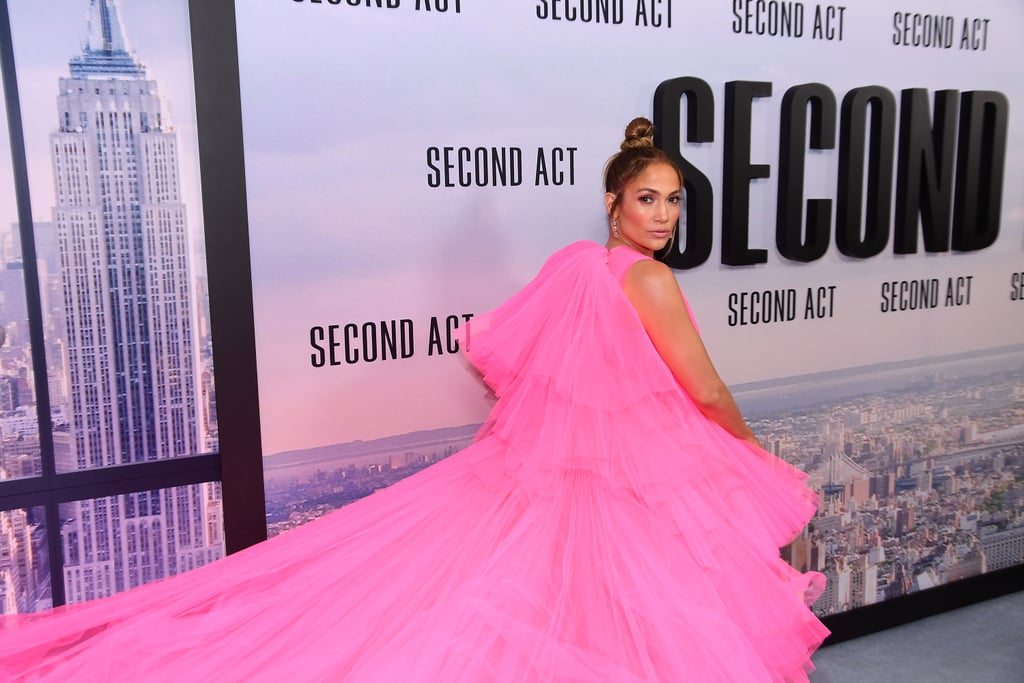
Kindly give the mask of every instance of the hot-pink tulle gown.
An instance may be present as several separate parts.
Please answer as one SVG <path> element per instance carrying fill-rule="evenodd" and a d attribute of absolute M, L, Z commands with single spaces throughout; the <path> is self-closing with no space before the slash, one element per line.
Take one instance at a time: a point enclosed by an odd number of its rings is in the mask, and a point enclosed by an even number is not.
<path fill-rule="evenodd" d="M 553 254 L 535 279 L 500 307 L 470 323 L 467 353 L 499 399 L 472 446 L 421 472 L 323 518 L 195 571 L 95 602 L 56 610 L 53 614 L 6 619 L 0 635 L 0 679 L 49 681 L 177 681 L 540 682 L 578 683 L 806 681 L 811 655 L 828 632 L 805 605 L 824 587 L 821 574 L 800 574 L 780 559 L 778 550 L 801 531 L 818 504 L 801 471 L 731 435 L 702 415 L 657 354 L 620 284 L 625 271 L 644 256 L 628 248 L 577 242 Z"/>

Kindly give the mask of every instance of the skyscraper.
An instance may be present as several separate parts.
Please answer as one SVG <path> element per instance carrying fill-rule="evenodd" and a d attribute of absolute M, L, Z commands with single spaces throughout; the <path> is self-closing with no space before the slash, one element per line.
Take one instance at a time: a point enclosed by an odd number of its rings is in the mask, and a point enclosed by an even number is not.
<path fill-rule="evenodd" d="M 70 446 L 56 464 L 59 471 L 81 470 L 202 453 L 201 365 L 198 352 L 197 321 L 185 208 L 181 195 L 177 136 L 153 81 L 128 45 L 117 0 L 90 0 L 87 37 L 81 54 L 70 59 L 70 77 L 59 79 L 58 129 L 50 138 L 56 193 L 54 213 L 65 311 Z M 63 507 L 64 573 L 68 602 L 101 597 L 209 562 L 222 556 L 219 485 L 200 485 L 82 501 Z"/>

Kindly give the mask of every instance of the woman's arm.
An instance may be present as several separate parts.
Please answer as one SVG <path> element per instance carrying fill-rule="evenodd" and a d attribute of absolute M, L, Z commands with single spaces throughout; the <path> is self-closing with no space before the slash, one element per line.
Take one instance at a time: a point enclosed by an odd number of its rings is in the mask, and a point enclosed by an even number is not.
<path fill-rule="evenodd" d="M 744 420 L 732 395 L 718 374 L 692 321 L 672 271 L 664 263 L 644 259 L 631 266 L 624 279 L 624 291 L 634 306 L 653 344 L 675 377 L 705 415 L 736 437 L 761 446 Z"/>

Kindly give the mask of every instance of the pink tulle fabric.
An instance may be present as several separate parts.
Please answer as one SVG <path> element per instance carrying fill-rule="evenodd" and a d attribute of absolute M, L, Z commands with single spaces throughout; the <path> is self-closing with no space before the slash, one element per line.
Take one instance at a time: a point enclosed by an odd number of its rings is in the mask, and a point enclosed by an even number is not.
<path fill-rule="evenodd" d="M 624 272 L 643 255 L 581 241 L 554 253 L 534 280 L 500 307 L 470 323 L 467 353 L 499 399 L 473 445 L 420 473 L 305 526 L 193 572 L 98 601 L 35 616 L 7 618 L 0 633 L 0 678 L 37 681 L 165 681 L 554 682 L 807 681 L 811 654 L 828 633 L 805 605 L 824 588 L 821 574 L 799 574 L 780 559 L 778 549 L 798 534 L 815 510 L 817 497 L 804 486 L 805 474 L 721 429 L 702 415 L 660 359 L 620 285 Z"/>

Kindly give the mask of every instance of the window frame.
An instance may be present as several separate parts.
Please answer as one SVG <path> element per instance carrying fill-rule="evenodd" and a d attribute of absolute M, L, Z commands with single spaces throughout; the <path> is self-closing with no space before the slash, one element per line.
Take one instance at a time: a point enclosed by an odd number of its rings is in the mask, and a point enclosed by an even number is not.
<path fill-rule="evenodd" d="M 44 510 L 53 606 L 65 604 L 64 557 L 60 529 L 59 505 L 67 502 L 217 481 L 221 483 L 226 553 L 232 553 L 266 539 L 266 517 L 259 418 L 251 279 L 234 9 L 233 2 L 188 0 L 195 88 L 211 321 L 215 384 L 228 389 L 217 396 L 219 452 L 187 457 L 64 473 L 56 471 L 40 289 L 20 105 L 7 0 L 0 0 L 0 73 L 5 97 L 23 262 L 42 474 L 38 476 L 0 481 L 0 510 L 39 508 Z"/>

